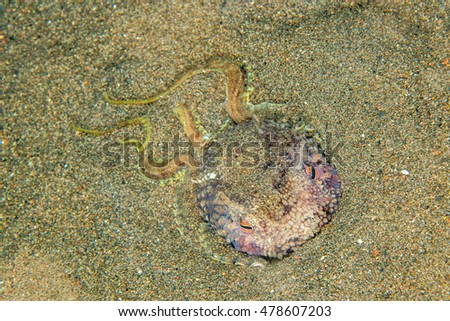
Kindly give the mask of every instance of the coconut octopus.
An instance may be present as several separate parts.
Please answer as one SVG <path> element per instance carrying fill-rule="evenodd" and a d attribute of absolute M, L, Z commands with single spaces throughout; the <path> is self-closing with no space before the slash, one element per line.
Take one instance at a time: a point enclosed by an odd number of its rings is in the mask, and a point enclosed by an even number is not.
<path fill-rule="evenodd" d="M 145 175 L 153 179 L 163 179 L 173 176 L 182 167 L 190 169 L 193 197 L 202 217 L 214 231 L 239 251 L 254 256 L 269 258 L 281 258 L 292 252 L 320 231 L 336 211 L 341 193 L 341 180 L 334 167 L 326 158 L 310 128 L 290 120 L 281 120 L 276 116 L 277 104 L 251 105 L 248 100 L 247 81 L 248 76 L 245 67 L 226 61 L 214 61 L 200 68 L 195 68 L 187 72 L 166 90 L 148 99 L 136 100 L 114 100 L 105 95 L 106 101 L 111 104 L 144 105 L 152 103 L 167 94 L 193 76 L 208 71 L 219 71 L 227 77 L 227 97 L 226 110 L 232 121 L 220 131 L 207 139 L 201 134 L 190 110 L 185 104 L 180 104 L 175 110 L 183 126 L 184 132 L 193 146 L 198 147 L 200 158 L 193 153 L 177 154 L 162 164 L 156 164 L 149 156 L 146 148 L 150 142 L 150 118 L 142 117 L 123 122 L 118 127 L 139 124 L 145 127 L 147 134 L 143 143 L 133 139 L 121 143 L 135 145 L 139 152 L 139 165 Z M 99 135 L 103 135 L 117 129 L 103 130 L 84 129 L 74 126 L 78 132 Z"/>

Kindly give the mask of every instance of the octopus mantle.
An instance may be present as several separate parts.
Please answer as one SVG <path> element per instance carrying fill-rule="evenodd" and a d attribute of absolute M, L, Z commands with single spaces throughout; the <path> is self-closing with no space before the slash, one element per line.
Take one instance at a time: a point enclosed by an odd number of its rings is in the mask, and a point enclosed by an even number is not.
<path fill-rule="evenodd" d="M 252 255 L 281 258 L 312 237 L 330 220 L 338 205 L 338 200 L 341 195 L 340 179 L 332 165 L 328 163 L 319 147 L 312 138 L 305 137 L 288 123 L 269 121 L 257 122 L 253 120 L 238 124 L 226 131 L 226 135 L 220 135 L 206 148 L 199 174 L 201 178 L 195 185 L 195 194 L 204 219 L 209 222 L 214 229 L 238 250 Z"/>

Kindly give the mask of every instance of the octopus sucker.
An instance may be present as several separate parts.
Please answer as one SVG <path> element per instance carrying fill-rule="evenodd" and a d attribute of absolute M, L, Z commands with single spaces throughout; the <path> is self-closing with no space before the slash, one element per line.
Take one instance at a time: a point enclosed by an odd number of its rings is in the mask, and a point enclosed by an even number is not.
<path fill-rule="evenodd" d="M 252 106 L 248 101 L 247 72 L 241 65 L 226 61 L 213 61 L 201 67 L 189 70 L 165 90 L 149 98 L 133 100 L 113 100 L 105 93 L 105 100 L 110 104 L 133 105 L 150 104 L 179 87 L 191 77 L 210 71 L 218 71 L 226 76 L 227 96 L 226 110 L 233 121 L 213 135 L 203 135 L 187 104 L 181 102 L 174 110 L 190 143 L 198 149 L 198 154 L 177 155 L 166 162 L 157 163 L 148 157 L 146 148 L 151 140 L 151 122 L 147 117 L 141 117 L 121 123 L 115 129 L 95 130 L 73 126 L 79 132 L 96 135 L 104 135 L 124 126 L 143 125 L 147 133 L 143 143 L 134 138 L 121 143 L 135 145 L 139 152 L 139 164 L 144 175 L 152 179 L 163 179 L 174 176 L 181 167 L 189 168 L 191 188 L 179 189 L 176 211 L 176 222 L 181 222 L 180 216 L 191 217 L 196 212 L 209 225 L 208 231 L 229 243 L 238 251 L 252 256 L 280 259 L 296 250 L 305 242 L 316 235 L 325 224 L 329 222 L 336 211 L 342 194 L 340 178 L 335 168 L 327 159 L 313 130 L 301 121 L 281 119 L 276 112 L 279 105 L 267 103 Z M 250 262 L 239 258 L 228 260 L 216 254 L 207 240 L 216 238 L 203 235 L 200 242 L 202 249 L 220 262 L 258 266 L 262 264 L 256 260 Z M 197 222 L 188 226 L 203 225 Z"/>

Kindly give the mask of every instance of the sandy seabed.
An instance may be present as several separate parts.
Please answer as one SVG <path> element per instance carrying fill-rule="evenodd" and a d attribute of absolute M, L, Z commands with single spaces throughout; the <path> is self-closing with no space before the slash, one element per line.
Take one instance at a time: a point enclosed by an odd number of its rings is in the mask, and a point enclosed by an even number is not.
<path fill-rule="evenodd" d="M 4 26 L 1 36 L 3 58 L 3 152 L 4 156 L 3 217 L 2 300 L 449 300 L 449 120 L 450 46 L 448 6 L 444 1 L 391 4 L 361 2 L 325 4 L 267 3 L 263 5 L 231 2 L 156 2 L 143 5 L 87 4 L 75 5 L 49 1 L 39 5 L 4 5 Z M 225 97 L 224 80 L 220 75 L 200 75 L 170 95 L 151 105 L 130 108 L 111 106 L 102 99 L 104 90 L 114 97 L 148 97 L 169 85 L 182 71 L 218 57 L 243 62 L 251 67 L 254 90 L 250 99 L 256 104 L 267 101 L 288 104 L 290 116 L 299 115 L 322 133 L 328 132 L 334 146 L 340 146 L 334 163 L 343 179 L 343 197 L 337 214 L 321 233 L 292 255 L 269 263 L 262 269 L 220 264 L 207 256 L 178 232 L 174 220 L 174 199 L 180 183 L 162 185 L 143 176 L 135 166 L 106 162 L 103 150 L 110 138 L 79 135 L 70 127 L 73 121 L 88 127 L 108 127 L 124 119 L 145 115 L 151 117 L 154 140 L 163 140 L 180 128 L 170 108 L 183 101 L 196 108 L 206 127 L 217 128 L 227 117 L 223 109 Z"/>

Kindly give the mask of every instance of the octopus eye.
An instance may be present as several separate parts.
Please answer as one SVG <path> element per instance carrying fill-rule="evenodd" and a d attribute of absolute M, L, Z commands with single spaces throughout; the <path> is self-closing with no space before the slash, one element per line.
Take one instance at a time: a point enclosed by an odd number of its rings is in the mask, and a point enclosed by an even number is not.
<path fill-rule="evenodd" d="M 309 165 L 305 165 L 305 172 L 312 178 L 310 179 L 315 179 L 316 175 L 316 173 L 315 168 L 311 165 L 307 164 Z"/>
<path fill-rule="evenodd" d="M 315 179 L 316 177 L 316 172 L 314 167 L 312 165 L 311 168 L 311 179 Z"/>
<path fill-rule="evenodd" d="M 253 228 L 251 224 L 246 220 L 241 218 L 240 221 L 240 226 L 244 229 L 250 232 L 251 230 L 252 232 Z"/>

